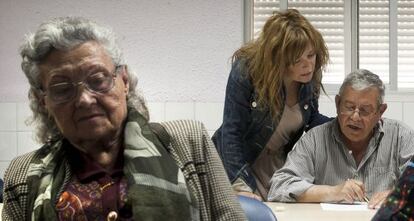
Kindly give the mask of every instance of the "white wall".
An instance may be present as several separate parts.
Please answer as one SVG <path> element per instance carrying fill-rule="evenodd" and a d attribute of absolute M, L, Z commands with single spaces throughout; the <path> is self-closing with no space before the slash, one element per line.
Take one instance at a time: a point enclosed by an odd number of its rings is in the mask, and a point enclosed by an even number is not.
<path fill-rule="evenodd" d="M 28 85 L 20 68 L 20 58 L 18 54 L 18 48 L 25 34 L 36 29 L 41 22 L 53 17 L 72 15 L 89 17 L 99 23 L 112 27 L 119 36 L 127 62 L 139 75 L 139 86 L 143 91 L 148 101 L 162 102 L 166 101 L 185 102 L 200 101 L 204 102 L 221 102 L 224 92 L 226 76 L 229 70 L 229 60 L 234 50 L 238 48 L 242 42 L 242 0 L 92 0 L 43 0 L 39 1 L 25 0 L 0 0 L 0 73 L 0 102 L 15 102 L 26 101 Z"/>

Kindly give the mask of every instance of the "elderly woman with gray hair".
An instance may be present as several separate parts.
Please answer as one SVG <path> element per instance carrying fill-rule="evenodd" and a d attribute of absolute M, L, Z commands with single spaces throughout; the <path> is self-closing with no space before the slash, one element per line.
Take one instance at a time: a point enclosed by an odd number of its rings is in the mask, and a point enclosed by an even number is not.
<path fill-rule="evenodd" d="M 31 108 L 33 112 L 33 121 L 37 126 L 37 139 L 45 144 L 39 149 L 14 159 L 5 173 L 4 206 L 2 216 L 3 220 L 241 220 L 246 219 L 232 192 L 222 165 L 213 145 L 201 123 L 192 121 L 178 121 L 159 124 L 148 123 L 148 112 L 140 93 L 136 91 L 137 79 L 125 63 L 112 31 L 83 18 L 67 17 L 51 20 L 42 24 L 34 34 L 29 36 L 21 48 L 22 68 L 30 83 L 29 95 Z"/>

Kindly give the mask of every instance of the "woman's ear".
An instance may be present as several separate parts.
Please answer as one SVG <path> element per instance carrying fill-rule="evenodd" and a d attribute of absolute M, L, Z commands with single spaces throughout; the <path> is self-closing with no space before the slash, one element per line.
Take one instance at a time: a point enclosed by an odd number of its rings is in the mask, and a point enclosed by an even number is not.
<path fill-rule="evenodd" d="M 31 92 L 30 96 L 36 97 L 34 98 L 37 99 L 39 104 L 40 105 L 44 108 L 47 109 L 46 106 L 46 97 L 45 86 L 43 86 L 48 84 L 45 81 L 45 76 L 42 74 L 45 73 L 41 71 L 39 77 L 38 79 L 39 85 L 36 86 L 34 90 L 32 87 L 30 94 Z M 40 64 L 40 68 L 42 71 L 43 66 L 41 65 Z"/>
<path fill-rule="evenodd" d="M 42 92 L 36 91 L 31 91 L 29 96 L 33 97 L 30 99 L 37 99 L 40 106 L 43 106 L 41 107 L 46 108 L 46 103 L 44 94 L 40 93 Z"/>
<path fill-rule="evenodd" d="M 46 108 L 45 97 L 43 96 L 42 95 L 39 99 L 39 101 L 40 105 L 44 108 Z"/>
<path fill-rule="evenodd" d="M 128 94 L 129 92 L 129 84 L 128 69 L 127 65 L 123 65 L 122 67 L 122 71 L 121 74 L 122 80 L 124 84 L 124 90 L 125 94 Z"/>

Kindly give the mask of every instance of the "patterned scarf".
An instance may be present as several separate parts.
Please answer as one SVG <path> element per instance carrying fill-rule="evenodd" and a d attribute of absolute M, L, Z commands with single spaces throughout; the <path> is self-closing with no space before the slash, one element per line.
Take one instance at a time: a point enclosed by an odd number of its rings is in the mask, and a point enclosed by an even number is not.
<path fill-rule="evenodd" d="M 181 171 L 149 126 L 147 121 L 133 108 L 129 108 L 127 120 L 124 131 L 124 173 L 128 181 L 127 206 L 132 209 L 134 220 L 199 220 L 199 211 L 196 206 L 194 196 L 188 191 L 186 182 Z M 33 208 L 32 213 L 28 215 L 27 219 L 36 220 L 57 220 L 57 215 L 55 207 L 60 195 L 65 188 L 67 183 L 71 181 L 72 173 L 65 155 L 65 149 L 63 139 L 43 147 L 38 151 L 37 156 L 33 158 L 28 173 L 28 179 L 29 187 L 32 191 L 29 194 L 29 207 Z"/>

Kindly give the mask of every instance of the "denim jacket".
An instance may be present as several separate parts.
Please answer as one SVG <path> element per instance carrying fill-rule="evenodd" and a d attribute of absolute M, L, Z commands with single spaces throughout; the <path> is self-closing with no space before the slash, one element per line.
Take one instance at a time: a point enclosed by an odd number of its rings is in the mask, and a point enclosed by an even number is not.
<path fill-rule="evenodd" d="M 279 119 L 273 120 L 268 109 L 259 108 L 257 104 L 255 90 L 247 73 L 247 68 L 242 61 L 234 61 L 228 81 L 226 91 L 224 110 L 223 122 L 221 126 L 215 133 L 212 138 L 221 157 L 228 176 L 232 184 L 237 178 L 241 178 L 252 190 L 256 190 L 256 184 L 250 167 L 254 162 L 266 145 L 271 136 L 277 127 Z M 294 136 L 285 149 L 285 156 L 291 150 L 293 146 L 303 133 L 313 127 L 331 120 L 318 112 L 318 103 L 317 99 L 314 95 L 311 83 L 301 85 L 299 93 L 299 104 L 303 119 L 304 125 Z"/>

